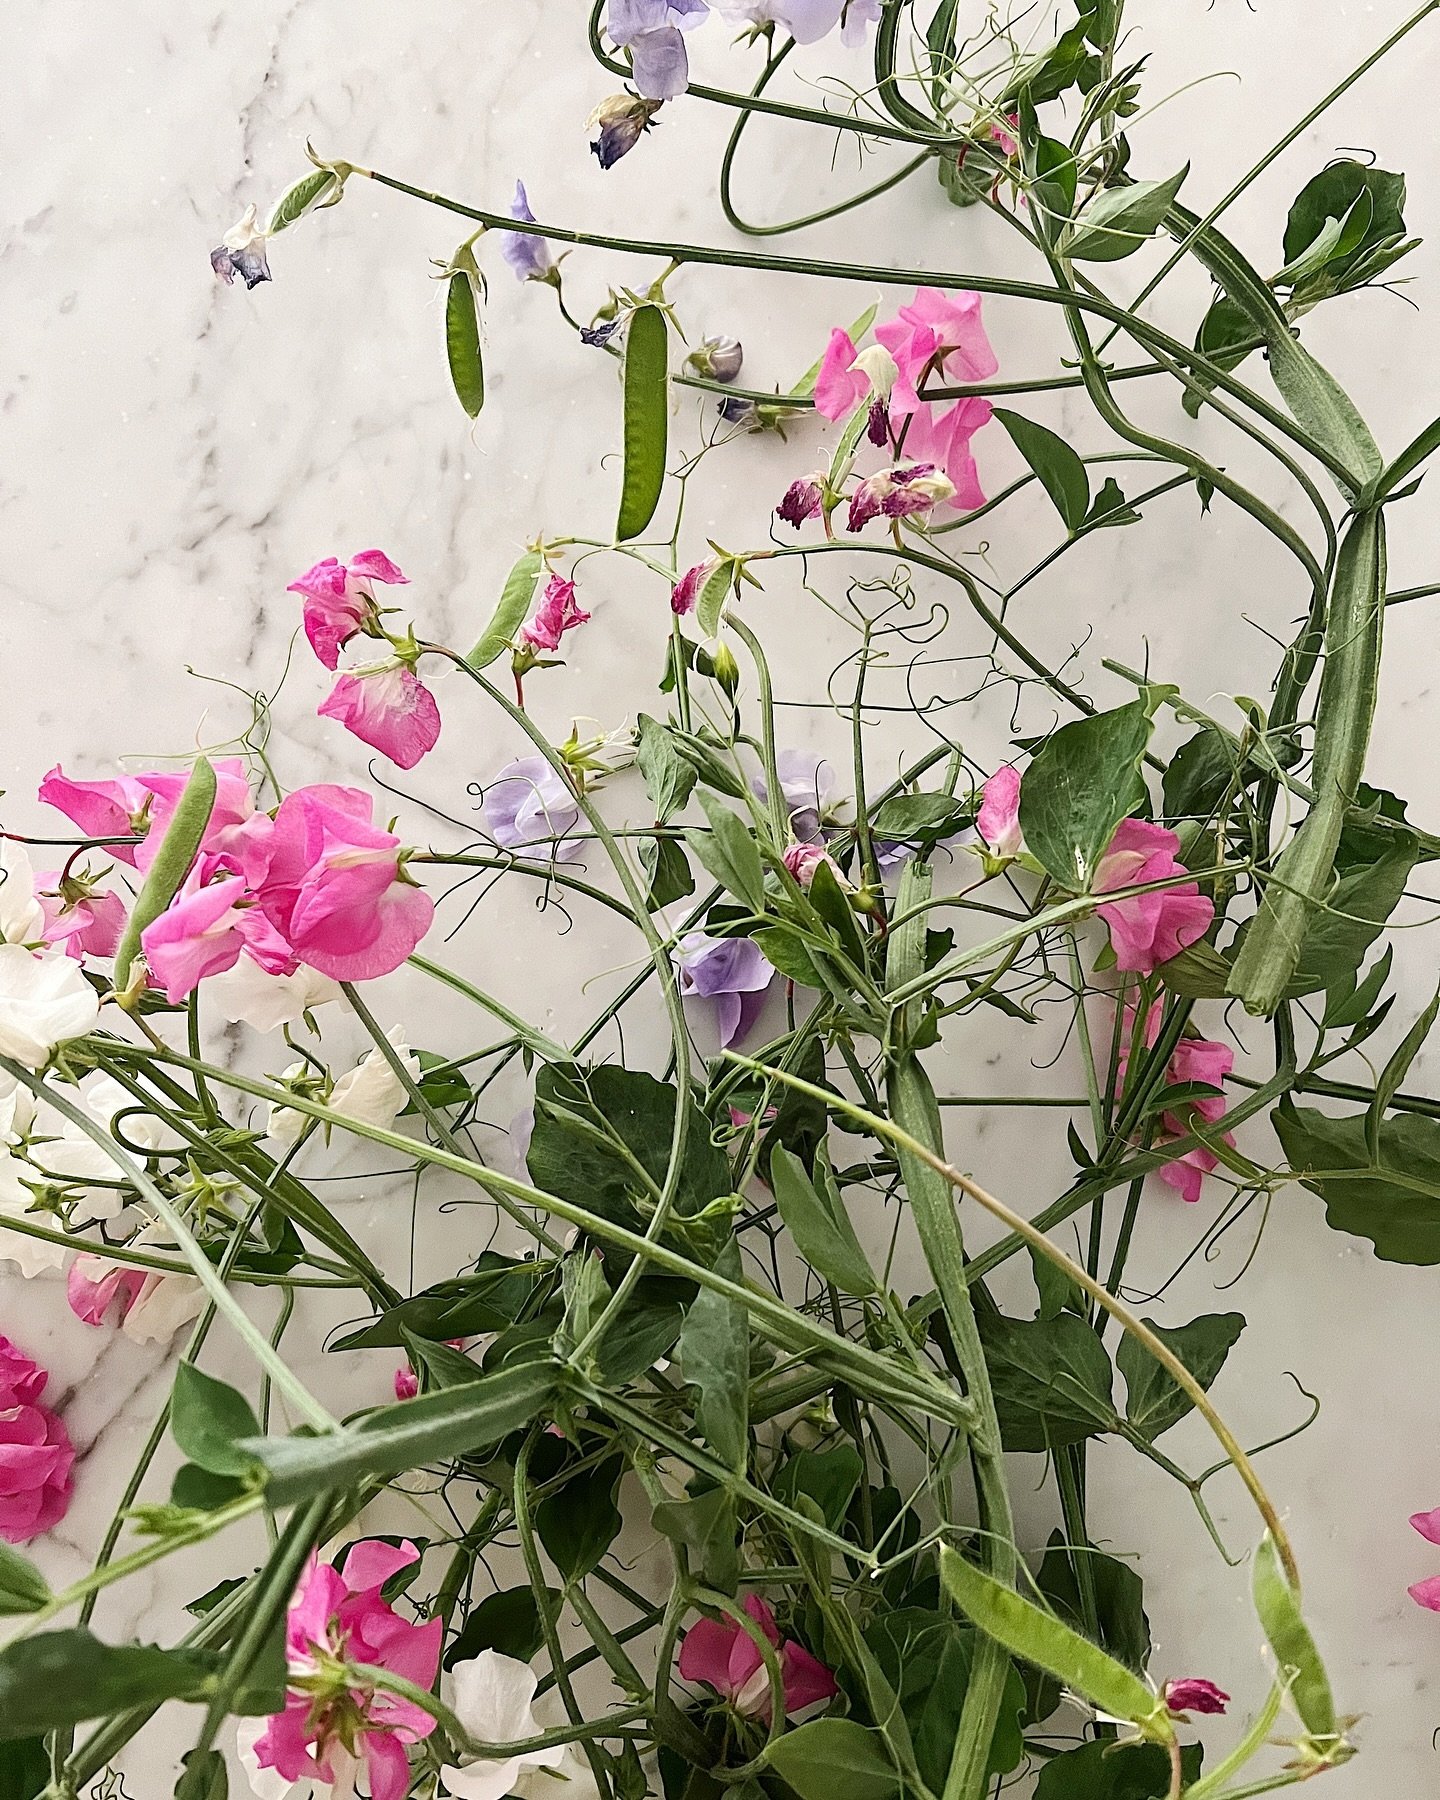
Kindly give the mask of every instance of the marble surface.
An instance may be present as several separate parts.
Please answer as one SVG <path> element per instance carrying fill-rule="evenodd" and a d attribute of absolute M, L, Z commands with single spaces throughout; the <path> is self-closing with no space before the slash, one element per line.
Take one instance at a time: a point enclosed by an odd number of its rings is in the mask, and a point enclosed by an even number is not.
<path fill-rule="evenodd" d="M 617 399 L 611 367 L 558 326 L 551 296 L 495 270 L 488 317 L 490 402 L 472 430 L 448 392 L 431 267 L 465 234 L 459 220 L 365 183 L 272 247 L 273 284 L 248 295 L 213 282 L 206 252 L 249 200 L 264 205 L 303 169 L 303 144 L 486 204 L 503 204 L 520 174 L 541 217 L 605 229 L 730 242 L 713 190 L 726 121 L 696 104 L 671 107 L 653 138 L 607 176 L 587 154 L 583 119 L 612 83 L 584 57 L 580 6 L 251 0 L 244 6 L 75 7 L 14 0 L 0 19 L 5 68 L 0 517 L 7 682 L 0 746 L 5 824 L 37 828 L 36 779 L 58 759 L 82 772 L 228 740 L 249 721 L 248 689 L 273 698 L 272 751 L 288 782 L 358 776 L 354 744 L 312 712 L 323 689 L 304 656 L 281 680 L 296 615 L 284 584 L 319 555 L 383 544 L 414 578 L 405 596 L 431 636 L 467 640 L 521 544 L 538 531 L 606 537 L 616 491 Z M 1322 1402 L 1314 1427 L 1265 1458 L 1265 1474 L 1291 1513 L 1314 1620 L 1365 1753 L 1325 1786 L 1335 1800 L 1379 1800 L 1434 1787 L 1440 1628 L 1403 1590 L 1438 1565 L 1405 1516 L 1440 1501 L 1438 1271 L 1388 1266 L 1326 1228 L 1316 1199 L 1284 1189 L 1241 1285 L 1228 1289 L 1254 1244 L 1252 1219 L 1166 1288 L 1162 1321 L 1238 1305 L 1252 1321 L 1219 1390 L 1244 1439 L 1266 1440 L 1305 1416 L 1301 1385 Z M 1194 695 L 1258 692 L 1302 597 L 1262 535 L 1179 494 L 1156 503 L 1144 529 L 1098 535 L 1016 602 L 1037 647 L 1076 660 L 1097 699 L 1123 698 L 1103 655 L 1185 678 Z M 1132 9 L 1157 109 L 1134 127 L 1135 167 L 1159 175 L 1195 154 L 1192 202 L 1206 203 L 1405 16 L 1407 1 L 1137 0 Z M 1219 1561 L 1184 1494 L 1126 1451 L 1101 1447 L 1093 1458 L 1096 1535 L 1142 1559 L 1162 1667 L 1217 1678 L 1245 1706 L 1263 1691 L 1244 1573 Z M 56 1283 L 0 1281 L 0 1328 L 48 1359 L 82 1456 L 76 1506 L 43 1555 L 57 1578 L 73 1577 L 106 1523 L 166 1387 L 164 1354 L 72 1320 Z M 1440 39 L 1432 26 L 1337 105 L 1235 207 L 1229 226 L 1262 265 L 1274 265 L 1288 198 L 1337 148 L 1362 146 L 1410 176 L 1410 225 L 1433 236 L 1440 205 L 1433 104 Z M 602 916 L 573 931 L 514 891 L 485 901 L 452 952 L 476 978 L 554 1031 L 576 1030 L 633 965 L 637 945 Z M 1429 242 L 1404 266 L 1413 300 L 1373 293 L 1340 302 L 1307 325 L 1307 341 L 1356 394 L 1385 447 L 1398 448 L 1436 412 L 1437 248 Z M 650 696 L 666 629 L 663 588 L 597 562 L 589 588 L 596 617 L 569 667 L 533 684 L 536 716 L 558 737 L 577 713 L 613 726 Z M 814 283 L 692 269 L 671 284 L 688 331 L 741 335 L 755 383 L 789 382 L 869 291 L 828 299 Z M 1011 251 L 993 222 L 944 208 L 925 179 L 853 219 L 807 233 L 807 253 L 1000 271 Z M 1440 817 L 1433 747 L 1433 601 L 1393 612 L 1371 778 L 1402 791 L 1426 824 Z M 791 439 L 736 442 L 701 471 L 681 550 L 755 542 L 779 490 L 812 462 L 812 427 Z M 795 742 L 838 744 L 841 724 L 823 710 L 825 675 L 849 644 L 795 577 L 780 577 L 750 609 L 779 669 Z M 475 805 L 471 787 L 517 750 L 504 730 L 447 690 L 440 752 L 395 786 L 404 832 L 448 841 Z M 1032 1210 L 1067 1180 L 1063 1125 L 968 1109 L 951 1116 L 951 1152 L 999 1193 Z M 741 190 L 757 217 L 785 217 L 855 168 L 776 127 L 746 147 Z M 956 1092 L 1065 1083 L 1032 1046 L 975 1019 L 948 1040 L 942 1079 Z M 183 1602 L 247 1547 L 232 1545 L 105 1595 L 97 1617 L 106 1633 L 174 1631 Z M 363 1157 L 339 1166 L 350 1223 L 407 1269 L 410 1206 Z M 1140 1292 L 1166 1284 L 1208 1223 L 1159 1189 L 1147 1200 L 1131 1280 Z M 489 1223 L 435 1186 L 419 1202 L 414 1279 L 432 1279 L 481 1245 Z M 389 1361 L 323 1358 L 321 1307 L 290 1335 L 300 1372 L 337 1406 L 382 1397 Z M 1049 367 L 1059 322 L 995 301 L 986 318 L 1007 374 Z M 1393 584 L 1434 577 L 1440 532 L 1425 497 L 1394 515 Z M 399 978 L 375 1002 L 429 1048 L 463 1048 L 465 1027 Z M 988 536 L 989 563 L 1010 579 L 1054 539 L 1042 506 L 1013 508 Z M 612 283 L 653 277 L 655 261 L 580 253 L 567 266 L 567 295 L 581 313 Z M 946 725 L 982 760 L 1000 753 L 1009 719 L 994 701 L 950 706 Z M 125 1762 L 135 1794 L 168 1793 L 175 1736 L 141 1737 Z M 1434 987 L 1433 937 L 1409 933 L 1396 950 L 1411 1016 Z M 1220 1530 L 1242 1550 L 1252 1526 L 1239 1486 L 1222 1476 L 1207 1490 Z M 1019 1502 L 1038 1543 L 1052 1516 L 1038 1461 Z M 1015 461 L 995 427 L 976 442 L 985 479 L 998 485 Z M 987 648 L 970 618 L 953 617 L 946 653 L 971 658 Z M 1189 1467 L 1210 1460 L 1203 1432 L 1185 1425 L 1169 1445 Z M 1036 411 L 1086 444 L 1095 426 L 1063 403 Z M 1204 288 L 1186 277 L 1165 305 L 1192 320 Z M 964 663 L 925 675 L 938 695 L 965 692 Z M 906 745 L 876 713 L 877 769 Z M 682 399 L 679 430 L 697 431 L 699 404 Z M 731 56 L 712 32 L 705 66 Z M 497 1095 L 497 1128 L 520 1096 Z"/>

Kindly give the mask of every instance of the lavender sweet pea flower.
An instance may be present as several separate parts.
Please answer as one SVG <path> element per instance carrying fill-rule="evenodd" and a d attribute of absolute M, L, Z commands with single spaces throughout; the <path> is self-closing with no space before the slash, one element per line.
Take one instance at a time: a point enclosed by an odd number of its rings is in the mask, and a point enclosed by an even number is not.
<path fill-rule="evenodd" d="M 554 278 L 555 262 L 546 239 L 522 233 L 500 232 L 501 254 L 519 279 L 550 282 Z M 522 181 L 517 180 L 510 210 L 512 218 L 525 223 L 536 223 L 535 216 L 529 206 L 526 190 Z"/>
<path fill-rule="evenodd" d="M 646 98 L 628 92 L 605 99 L 591 114 L 588 124 L 597 134 L 589 145 L 603 169 L 609 169 L 632 149 L 641 135 L 650 129 L 654 117 L 664 102 Z"/>
<path fill-rule="evenodd" d="M 582 845 L 560 841 L 576 826 L 581 814 L 570 789 L 544 758 L 537 755 L 508 763 L 486 787 L 481 811 L 491 838 L 503 848 L 523 853 L 527 846 L 539 846 L 535 854 L 543 859 L 570 860 L 582 854 Z"/>
<path fill-rule="evenodd" d="M 879 18 L 881 0 L 714 0 L 716 10 L 731 23 L 761 26 L 773 23 L 783 27 L 800 45 L 817 42 L 834 30 L 837 24 L 842 25 L 842 41 L 848 47 L 863 43 L 868 25 Z"/>
<path fill-rule="evenodd" d="M 781 790 L 794 835 L 800 842 L 818 842 L 822 837 L 822 823 L 834 800 L 836 785 L 835 774 L 828 761 L 817 753 L 793 749 L 779 751 L 776 760 Z M 752 782 L 752 789 L 763 804 L 769 799 L 766 784 L 762 774 Z"/>
<path fill-rule="evenodd" d="M 688 58 L 682 33 L 703 21 L 708 13 L 707 0 L 610 0 L 607 16 L 607 31 L 616 46 L 630 50 L 632 78 L 637 92 L 646 99 L 664 101 L 684 92 L 688 84 Z"/>
<path fill-rule="evenodd" d="M 267 233 L 259 227 L 256 206 L 250 205 L 240 220 L 225 235 L 220 244 L 210 254 L 211 265 L 218 277 L 229 286 L 237 275 L 241 275 L 248 290 L 272 279 L 266 256 Z"/>
<path fill-rule="evenodd" d="M 682 996 L 710 999 L 722 1049 L 727 1048 L 745 1035 L 756 1021 L 776 971 L 750 938 L 717 939 L 697 929 L 680 938 L 673 952 Z"/>

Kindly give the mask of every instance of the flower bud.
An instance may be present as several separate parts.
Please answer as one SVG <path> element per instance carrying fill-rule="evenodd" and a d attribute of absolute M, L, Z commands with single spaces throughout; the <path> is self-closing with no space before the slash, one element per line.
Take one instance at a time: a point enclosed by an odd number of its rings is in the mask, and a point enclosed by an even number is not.
<path fill-rule="evenodd" d="M 649 130 L 654 117 L 663 102 L 628 93 L 607 97 L 592 113 L 587 123 L 597 134 L 590 146 L 603 169 L 608 169 L 630 151 L 643 133 Z"/>
<path fill-rule="evenodd" d="M 738 664 L 734 655 L 727 644 L 722 641 L 717 643 L 711 654 L 712 676 L 728 695 L 733 696 L 738 687 L 740 673 Z"/>
<path fill-rule="evenodd" d="M 686 359 L 686 363 L 699 377 L 730 383 L 737 378 L 743 365 L 743 348 L 740 341 L 730 336 L 712 336 L 705 339 Z"/>

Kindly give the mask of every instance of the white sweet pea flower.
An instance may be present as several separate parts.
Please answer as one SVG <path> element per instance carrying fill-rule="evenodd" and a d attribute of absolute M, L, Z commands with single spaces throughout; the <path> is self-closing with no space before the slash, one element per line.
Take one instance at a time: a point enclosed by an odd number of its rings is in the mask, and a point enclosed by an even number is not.
<path fill-rule="evenodd" d="M 9 944 L 29 944 L 43 941 L 45 924 L 44 913 L 35 895 L 34 877 L 28 854 L 24 846 L 9 839 L 0 839 L 0 941 Z"/>
<path fill-rule="evenodd" d="M 79 964 L 60 950 L 44 950 L 34 954 L 16 942 L 0 943 L 0 1052 L 31 1069 L 43 1068 L 57 1044 L 84 1034 L 94 1026 L 99 1016 L 99 996 L 83 975 Z"/>
<path fill-rule="evenodd" d="M 156 1342 L 168 1344 L 176 1331 L 199 1315 L 204 1302 L 204 1289 L 194 1276 L 151 1272 L 134 1303 L 127 1311 L 121 1323 L 122 1334 L 137 1344 Z"/>
<path fill-rule="evenodd" d="M 32 1212 L 34 1193 L 25 1183 L 25 1177 L 34 1178 L 34 1172 L 6 1147 L 0 1150 L 0 1261 L 15 1264 L 25 1279 L 62 1267 L 66 1252 L 62 1245 L 31 1237 L 19 1231 L 5 1228 L 7 1218 L 29 1218 L 32 1222 L 54 1224 L 51 1216 Z"/>
<path fill-rule="evenodd" d="M 341 997 L 338 982 L 303 964 L 291 974 L 270 974 L 244 953 L 231 969 L 208 978 L 204 987 L 207 1000 L 218 1012 L 220 1017 L 231 1023 L 244 1023 L 259 1031 L 269 1031 L 300 1020 L 306 1011 Z"/>
<path fill-rule="evenodd" d="M 536 1719 L 533 1704 L 538 1678 L 527 1664 L 490 1649 L 452 1669 L 452 1710 L 473 1738 L 500 1745 L 534 1737 L 546 1728 Z M 503 1759 L 477 1759 L 462 1767 L 444 1767 L 443 1781 L 456 1800 L 502 1800 L 509 1795 L 527 1800 L 548 1794 L 556 1800 L 592 1800 L 597 1791 L 585 1759 L 561 1744 Z"/>
<path fill-rule="evenodd" d="M 407 1090 L 377 1047 L 364 1054 L 354 1068 L 341 1076 L 335 1083 L 328 1103 L 333 1110 L 358 1122 L 385 1129 L 391 1128 L 409 1100 Z M 388 1034 L 389 1043 L 399 1052 L 400 1059 L 414 1083 L 421 1076 L 418 1058 L 406 1047 L 403 1028 L 397 1025 Z"/>

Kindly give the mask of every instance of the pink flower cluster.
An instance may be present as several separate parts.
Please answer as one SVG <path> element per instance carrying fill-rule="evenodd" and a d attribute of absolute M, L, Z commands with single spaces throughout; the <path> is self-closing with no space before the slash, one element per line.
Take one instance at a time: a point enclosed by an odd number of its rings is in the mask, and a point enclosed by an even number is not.
<path fill-rule="evenodd" d="M 5 1337 L 0 1337 L 0 1540 L 12 1545 L 23 1544 L 53 1527 L 64 1516 L 70 1504 L 75 1453 L 62 1419 L 40 1403 L 49 1375 Z"/>
<path fill-rule="evenodd" d="M 741 1715 L 769 1720 L 773 1701 L 767 1669 L 758 1645 L 736 1620 L 727 1616 L 722 1620 L 702 1619 L 686 1633 L 681 1645 L 678 1666 L 681 1677 L 708 1685 Z M 833 1674 L 796 1640 L 782 1640 L 771 1607 L 753 1592 L 744 1600 L 744 1610 L 778 1652 L 782 1680 L 784 1713 L 788 1717 L 838 1692 Z"/>
<path fill-rule="evenodd" d="M 244 954 L 270 974 L 291 974 L 303 963 L 338 980 L 371 980 L 400 966 L 424 935 L 433 919 L 433 902 L 407 876 L 399 839 L 373 822 L 373 798 L 361 790 L 319 783 L 288 795 L 273 815 L 256 810 L 242 761 L 224 758 L 216 765 L 217 797 L 195 861 L 169 908 L 142 933 L 141 944 L 152 977 L 173 1004 L 186 996 L 205 978 L 232 968 Z M 87 832 L 102 836 L 132 835 L 132 842 L 112 846 L 115 856 L 146 868 L 188 778 L 182 773 L 154 773 L 108 781 L 74 782 L 57 767 L 43 781 L 39 794 Z"/>
<path fill-rule="evenodd" d="M 888 472 L 889 484 L 850 509 L 848 529 L 855 532 L 877 514 L 893 517 L 926 512 L 941 502 L 969 511 L 984 503 L 970 438 L 991 419 L 991 403 L 981 396 L 964 396 L 944 408 L 921 397 L 925 379 L 980 383 L 996 373 L 999 365 L 985 332 L 978 293 L 921 287 L 895 317 L 875 327 L 876 346 L 860 351 L 844 328 L 832 329 L 815 383 L 815 407 L 826 418 L 838 421 L 868 402 L 870 439 L 906 461 Z M 794 483 L 778 510 L 782 518 L 796 526 L 822 509 L 820 484 L 812 479 Z M 915 470 L 922 468 L 931 479 L 917 487 Z"/>
<path fill-rule="evenodd" d="M 294 1782 L 306 1779 L 333 1784 L 336 1793 L 353 1793 L 355 1776 L 363 1760 L 372 1800 L 402 1800 L 411 1785 L 407 1747 L 432 1734 L 436 1720 L 417 1705 L 387 1691 L 352 1685 L 345 1665 L 364 1664 L 383 1668 L 427 1690 L 437 1672 L 444 1627 L 439 1617 L 417 1626 L 396 1613 L 381 1597 L 381 1588 L 394 1575 L 419 1560 L 415 1545 L 366 1540 L 352 1547 L 339 1571 L 313 1557 L 288 1612 L 286 1639 L 289 1686 L 283 1711 L 242 1731 L 241 1760 Z"/>
<path fill-rule="evenodd" d="M 1229 1046 L 1214 1040 L 1183 1036 L 1172 1053 L 1164 1078 L 1167 1086 L 1199 1084 L 1220 1089 L 1233 1070 L 1234 1052 Z M 1201 1144 L 1159 1169 L 1159 1177 L 1192 1204 L 1201 1197 L 1204 1176 L 1219 1166 L 1216 1154 Z M 1193 1098 L 1186 1103 L 1186 1112 L 1208 1125 L 1218 1122 L 1226 1112 L 1226 1101 L 1220 1093 Z M 1191 1125 L 1184 1114 L 1168 1111 L 1162 1115 L 1159 1143 L 1188 1134 Z M 1151 1008 L 1144 1033 L 1144 1044 L 1152 1046 L 1161 1024 L 1161 1011 L 1158 1005 Z M 1134 1037 L 1134 1009 L 1128 1009 L 1125 1051 L 1119 1066 L 1122 1078 Z M 1222 1141 L 1232 1143 L 1233 1135 L 1225 1133 Z"/>

